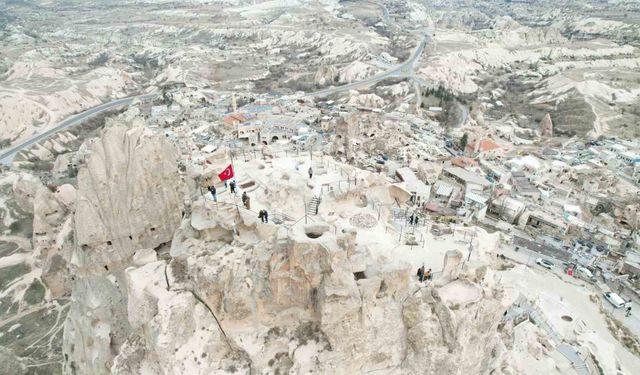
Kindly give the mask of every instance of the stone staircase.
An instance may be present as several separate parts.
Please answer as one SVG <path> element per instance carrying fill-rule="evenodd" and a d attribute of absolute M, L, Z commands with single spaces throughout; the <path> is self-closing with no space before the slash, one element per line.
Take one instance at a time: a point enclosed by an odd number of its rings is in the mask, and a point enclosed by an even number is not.
<path fill-rule="evenodd" d="M 517 318 L 525 316 L 533 323 L 547 333 L 547 336 L 553 344 L 556 350 L 570 361 L 572 366 L 579 375 L 591 375 L 592 372 L 584 360 L 579 355 L 576 349 L 565 342 L 562 337 L 553 327 L 547 319 L 544 314 L 536 304 L 529 301 L 521 295 L 508 310 L 503 319 L 511 319 L 515 321 L 522 320 Z"/>
<path fill-rule="evenodd" d="M 310 203 L 307 208 L 307 215 L 317 215 L 318 211 L 318 208 L 321 201 L 321 198 L 316 196 L 314 197 L 313 197 Z"/>

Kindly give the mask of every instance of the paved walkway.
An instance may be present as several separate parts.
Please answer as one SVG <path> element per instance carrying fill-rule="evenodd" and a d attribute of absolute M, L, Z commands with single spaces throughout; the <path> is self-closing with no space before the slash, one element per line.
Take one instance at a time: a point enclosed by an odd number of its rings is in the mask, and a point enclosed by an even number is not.
<path fill-rule="evenodd" d="M 583 359 L 580 357 L 578 353 L 573 346 L 569 345 L 564 342 L 556 347 L 556 350 L 562 354 L 572 363 L 573 367 L 579 375 L 592 375 Z"/>

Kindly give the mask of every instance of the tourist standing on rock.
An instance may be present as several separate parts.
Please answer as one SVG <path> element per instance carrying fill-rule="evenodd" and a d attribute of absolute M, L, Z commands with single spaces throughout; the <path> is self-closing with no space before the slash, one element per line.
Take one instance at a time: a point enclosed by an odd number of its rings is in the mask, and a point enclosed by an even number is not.
<path fill-rule="evenodd" d="M 427 280 L 431 280 L 432 278 L 432 269 L 430 268 L 425 274 L 425 279 Z"/>
<path fill-rule="evenodd" d="M 211 194 L 213 198 L 213 200 L 217 202 L 216 190 L 215 186 L 211 185 L 208 188 L 208 189 Z"/>
<path fill-rule="evenodd" d="M 424 268 L 424 263 L 418 270 L 417 272 L 418 280 L 421 282 L 423 282 L 425 273 Z"/>
<path fill-rule="evenodd" d="M 311 179 L 313 174 L 313 170 L 312 167 L 309 167 L 308 172 L 310 180 Z"/>
<path fill-rule="evenodd" d="M 246 192 L 243 192 L 242 197 L 242 201 L 246 209 L 250 209 L 250 199 Z"/>
<path fill-rule="evenodd" d="M 631 311 L 632 307 L 631 306 L 627 306 L 626 311 L 626 315 L 624 316 L 629 317 L 631 315 Z"/>
<path fill-rule="evenodd" d="M 262 221 L 260 222 L 264 222 L 264 210 L 260 210 L 258 216 L 258 218 Z"/>
<path fill-rule="evenodd" d="M 236 194 L 236 184 L 235 180 L 233 180 L 229 183 L 230 189 L 232 194 Z"/>

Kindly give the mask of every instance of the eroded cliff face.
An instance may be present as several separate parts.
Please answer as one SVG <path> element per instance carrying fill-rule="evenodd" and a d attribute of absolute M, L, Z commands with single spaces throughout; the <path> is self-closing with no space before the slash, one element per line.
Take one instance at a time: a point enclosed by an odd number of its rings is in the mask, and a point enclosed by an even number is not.
<path fill-rule="evenodd" d="M 80 169 L 78 175 L 78 195 L 75 219 L 76 249 L 72 263 L 81 271 L 95 273 L 96 268 L 122 268 L 136 250 L 142 248 L 154 248 L 163 243 L 169 242 L 182 217 L 184 200 L 184 182 L 178 172 L 177 161 L 178 156 L 173 146 L 160 136 L 145 128 L 139 119 L 129 126 L 122 124 L 108 124 L 103 136 L 91 144 L 85 167 Z"/>
<path fill-rule="evenodd" d="M 126 268 L 133 264 L 133 255 L 138 249 L 153 248 L 170 241 L 181 220 L 185 193 L 182 178 L 178 172 L 177 155 L 173 147 L 162 136 L 153 134 L 139 120 L 129 124 L 114 122 L 108 125 L 100 139 L 90 141 L 86 165 L 79 170 L 77 198 L 73 223 L 75 241 L 69 261 L 72 289 L 72 303 L 65 325 L 64 338 L 65 372 L 73 374 L 109 374 L 113 360 L 133 330 L 128 318 Z"/>
<path fill-rule="evenodd" d="M 212 219 L 204 226 L 202 220 L 197 220 L 200 230 L 188 240 L 183 240 L 179 255 L 173 258 L 167 270 L 167 279 L 171 290 L 190 290 L 210 308 L 228 338 L 250 358 L 252 369 L 259 373 L 292 370 L 296 373 L 313 370 L 328 373 L 356 373 L 399 366 L 404 355 L 404 333 L 402 319 L 402 297 L 408 292 L 409 274 L 407 269 L 363 269 L 351 262 L 365 250 L 349 247 L 354 245 L 354 233 L 334 234 L 321 224 L 297 227 L 288 232 L 283 228 L 264 233 L 264 226 L 248 225 L 249 218 L 234 214 L 232 210 L 223 216 L 238 223 L 239 236 L 231 234 L 233 241 L 209 241 L 207 233 L 217 233 L 224 227 Z M 313 239 L 306 235 L 306 231 L 314 232 Z M 197 203 L 194 207 L 194 215 L 199 215 Z M 255 238 L 263 239 L 256 243 Z"/>

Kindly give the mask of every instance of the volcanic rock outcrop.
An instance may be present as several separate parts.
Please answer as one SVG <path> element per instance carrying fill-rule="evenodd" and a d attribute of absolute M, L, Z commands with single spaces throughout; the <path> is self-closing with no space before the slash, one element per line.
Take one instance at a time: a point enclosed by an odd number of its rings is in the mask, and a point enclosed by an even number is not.
<path fill-rule="evenodd" d="M 388 263 L 371 256 L 367 247 L 358 244 L 356 229 L 336 227 L 316 220 L 313 224 L 292 226 L 260 225 L 252 212 L 205 200 L 178 170 L 177 155 L 162 136 L 154 136 L 134 121 L 133 125 L 113 124 L 90 148 L 85 167 L 79 170 L 75 225 L 76 236 L 70 264 L 72 271 L 72 302 L 64 330 L 65 373 L 72 374 L 138 374 L 325 373 L 342 374 L 378 371 L 392 374 L 440 371 L 457 368 L 463 355 L 467 372 L 484 372 L 501 367 L 505 350 L 497 327 L 502 309 L 499 291 L 493 289 L 485 272 L 470 279 L 449 271 L 447 277 L 461 283 L 452 289 L 463 294 L 458 298 L 441 298 L 439 283 L 427 288 L 413 280 L 408 266 L 401 263 Z M 183 203 L 191 201 L 188 210 Z"/>
<path fill-rule="evenodd" d="M 75 243 L 70 261 L 73 303 L 66 321 L 64 336 L 65 369 L 68 374 L 108 374 L 113 358 L 132 331 L 128 322 L 125 268 L 131 264 L 134 253 L 142 248 L 155 248 L 170 241 L 181 219 L 185 194 L 184 185 L 177 166 L 177 152 L 162 136 L 154 134 L 138 120 L 129 125 L 116 122 L 108 125 L 101 138 L 91 142 L 85 166 L 79 170 L 76 210 L 74 219 Z"/>

